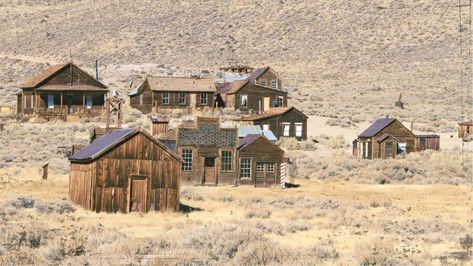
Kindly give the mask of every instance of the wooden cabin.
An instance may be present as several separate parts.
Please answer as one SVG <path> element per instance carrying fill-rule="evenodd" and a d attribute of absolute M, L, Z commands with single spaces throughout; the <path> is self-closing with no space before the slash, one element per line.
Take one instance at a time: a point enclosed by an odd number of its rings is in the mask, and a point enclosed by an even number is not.
<path fill-rule="evenodd" d="M 395 157 L 397 155 L 417 151 L 417 136 L 415 135 L 399 121 L 393 118 L 381 118 L 376 121 L 358 136 L 357 141 L 358 148 L 354 149 L 357 153 L 356 155 L 358 159 L 369 159 L 382 158 L 382 159 Z"/>
<path fill-rule="evenodd" d="M 281 165 L 285 160 L 284 156 L 285 152 L 281 148 L 274 144 L 262 135 L 257 134 L 253 135 L 250 134 L 240 140 L 238 147 L 238 159 L 239 165 L 238 184 L 249 184 L 257 187 L 262 186 L 271 186 L 280 183 L 280 171 Z"/>
<path fill-rule="evenodd" d="M 273 132 L 275 137 L 278 139 L 285 137 L 293 137 L 300 141 L 307 139 L 307 121 L 308 117 L 300 111 L 294 107 L 281 107 L 277 108 L 272 108 L 260 114 L 255 114 L 243 117 L 235 122 L 245 125 L 257 125 L 261 126 L 262 130 L 269 130 Z"/>
<path fill-rule="evenodd" d="M 35 116 L 43 118 L 47 120 L 56 119 L 61 119 L 67 121 L 76 121 L 81 117 L 91 117 L 100 115 L 104 110 L 104 105 L 108 88 L 98 80 L 98 77 L 94 78 L 86 72 L 78 67 L 73 62 L 57 65 L 52 66 L 33 78 L 26 82 L 21 87 L 21 92 L 17 94 L 17 114 L 25 116 Z"/>
<path fill-rule="evenodd" d="M 129 128 L 112 131 L 97 139 L 92 143 L 70 157 L 69 195 L 71 200 L 88 210 L 99 212 L 147 212 L 151 210 L 162 211 L 177 211 L 179 207 L 179 197 L 180 175 L 182 161 L 181 158 L 147 133 L 139 128 Z"/>
<path fill-rule="evenodd" d="M 469 120 L 471 121 L 467 121 L 459 123 L 458 132 L 458 137 L 463 139 L 464 140 L 468 140 L 471 135 L 473 135 L 473 120 Z"/>
<path fill-rule="evenodd" d="M 147 77 L 142 83 L 138 83 L 134 89 L 134 91 L 129 94 L 131 107 L 138 109 L 144 113 L 158 112 L 166 111 L 172 109 L 183 109 L 190 113 L 195 109 L 201 109 L 205 107 L 214 107 L 214 95 L 216 88 L 212 79 L 180 77 Z"/>
<path fill-rule="evenodd" d="M 417 137 L 417 143 L 418 151 L 427 150 L 431 149 L 432 150 L 440 150 L 440 136 L 435 134 L 428 134 L 426 135 L 416 135 Z"/>
<path fill-rule="evenodd" d="M 258 68 L 244 80 L 236 80 L 236 81 L 217 84 L 216 103 L 220 103 L 215 107 L 228 107 L 240 110 L 243 114 L 254 113 L 261 113 L 275 107 L 287 107 L 287 92 L 283 90 L 281 80 L 277 74 L 269 67 L 265 67 L 263 68 Z"/>
<path fill-rule="evenodd" d="M 219 118 L 213 118 L 197 117 L 197 124 L 179 126 L 177 130 L 177 149 L 183 160 L 181 177 L 183 181 L 195 184 L 209 185 L 226 184 L 235 184 L 237 170 L 236 159 L 238 139 L 238 133 L 237 128 L 221 128 Z"/>

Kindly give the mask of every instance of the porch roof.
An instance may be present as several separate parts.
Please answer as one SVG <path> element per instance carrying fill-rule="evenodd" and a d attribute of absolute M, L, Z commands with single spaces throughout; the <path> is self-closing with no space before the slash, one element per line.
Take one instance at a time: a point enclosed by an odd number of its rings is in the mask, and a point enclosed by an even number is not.
<path fill-rule="evenodd" d="M 71 85 L 73 86 L 65 85 L 46 85 L 36 88 L 36 91 L 41 92 L 72 92 L 76 91 L 85 92 L 100 92 L 107 93 L 108 89 L 87 85 Z"/>

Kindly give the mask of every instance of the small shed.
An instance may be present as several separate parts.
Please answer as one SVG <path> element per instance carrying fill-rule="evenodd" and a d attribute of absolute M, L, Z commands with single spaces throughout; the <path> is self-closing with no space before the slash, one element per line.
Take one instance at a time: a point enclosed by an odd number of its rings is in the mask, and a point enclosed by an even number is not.
<path fill-rule="evenodd" d="M 420 151 L 428 149 L 435 150 L 440 150 L 440 136 L 435 134 L 431 134 L 427 135 L 416 135 L 418 139 L 418 148 Z"/>
<path fill-rule="evenodd" d="M 169 127 L 170 117 L 165 115 L 151 115 L 150 118 L 152 123 L 152 127 L 151 129 L 152 135 L 164 134 L 168 132 Z"/>
<path fill-rule="evenodd" d="M 466 140 L 470 137 L 469 136 L 473 135 L 473 120 L 469 120 L 471 121 L 467 121 L 459 123 L 458 133 L 458 137 L 464 139 L 462 140 Z"/>
<path fill-rule="evenodd" d="M 139 128 L 129 128 L 116 130 L 109 132 L 70 157 L 69 195 L 71 200 L 88 210 L 111 212 L 121 212 L 126 213 L 135 211 L 139 212 L 179 210 L 179 190 L 181 166 L 182 162 L 181 158 L 147 133 Z"/>
<path fill-rule="evenodd" d="M 269 186 L 277 184 L 280 182 L 280 164 L 285 162 L 285 157 L 284 159 L 285 152 L 278 146 L 274 144 L 265 137 L 261 135 L 248 135 L 244 138 L 240 140 L 238 147 L 239 169 L 239 184 L 250 184 L 256 186 Z"/>

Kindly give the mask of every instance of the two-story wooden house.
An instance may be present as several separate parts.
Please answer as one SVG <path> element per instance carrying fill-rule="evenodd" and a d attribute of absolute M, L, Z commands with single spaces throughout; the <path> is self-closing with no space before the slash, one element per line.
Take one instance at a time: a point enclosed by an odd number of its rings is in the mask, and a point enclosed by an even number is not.
<path fill-rule="evenodd" d="M 264 67 L 257 69 L 244 80 L 236 80 L 232 82 L 228 82 L 221 84 L 217 84 L 218 90 L 216 94 L 216 99 L 223 101 L 216 107 L 229 107 L 237 109 L 244 113 L 260 113 L 268 110 L 274 107 L 287 107 L 287 92 L 282 89 L 282 82 L 276 72 L 269 67 Z"/>
<path fill-rule="evenodd" d="M 52 66 L 33 78 L 26 82 L 21 87 L 21 91 L 17 96 L 17 114 L 25 116 L 35 116 L 47 119 L 59 119 L 66 120 L 70 117 L 79 118 L 84 116 L 88 117 L 97 116 L 103 112 L 106 95 L 108 91 L 107 87 L 96 78 L 94 78 L 86 72 L 71 62 Z"/>
<path fill-rule="evenodd" d="M 214 107 L 214 95 L 216 88 L 212 79 L 181 77 L 148 77 L 141 83 L 136 84 L 134 91 L 129 94 L 131 107 L 138 109 L 144 113 L 158 112 L 173 109 L 184 109 L 191 111 L 197 108 Z"/>

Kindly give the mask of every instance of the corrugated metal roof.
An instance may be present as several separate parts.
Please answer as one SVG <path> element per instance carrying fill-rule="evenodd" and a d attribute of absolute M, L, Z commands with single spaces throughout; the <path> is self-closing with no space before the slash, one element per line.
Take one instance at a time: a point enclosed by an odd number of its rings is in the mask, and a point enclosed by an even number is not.
<path fill-rule="evenodd" d="M 194 92 L 216 92 L 215 82 L 212 79 L 204 78 L 174 77 L 148 77 L 147 80 L 151 90 L 156 91 L 171 91 Z"/>
<path fill-rule="evenodd" d="M 382 118 L 377 120 L 364 131 L 358 136 L 361 137 L 372 137 L 375 135 L 390 124 L 397 119 L 391 118 Z"/>
<path fill-rule="evenodd" d="M 273 142 L 277 141 L 277 139 L 273 132 L 270 130 L 264 130 L 262 131 L 263 135 L 264 136 L 269 140 Z"/>
<path fill-rule="evenodd" d="M 123 139 L 129 135 L 137 132 L 138 128 L 129 128 L 125 129 L 120 129 L 112 131 L 108 133 L 97 139 L 89 145 L 82 149 L 78 152 L 72 155 L 69 159 L 72 161 L 80 161 L 89 160 L 101 152 L 105 150 L 115 143 Z"/>
<path fill-rule="evenodd" d="M 238 126 L 239 137 L 242 138 L 247 137 L 245 136 L 255 134 L 258 135 L 262 135 L 263 132 L 262 131 L 259 125 L 242 125 Z"/>
<path fill-rule="evenodd" d="M 163 145 L 170 150 L 176 153 L 177 151 L 177 145 L 175 140 L 160 140 Z"/>
<path fill-rule="evenodd" d="M 248 135 L 244 138 L 239 141 L 238 150 L 244 148 L 249 145 L 253 142 L 260 137 L 261 137 L 261 135 L 251 134 L 249 135 Z"/>
<path fill-rule="evenodd" d="M 269 66 L 264 67 L 260 68 L 259 68 L 254 71 L 247 79 L 248 80 L 255 80 L 257 79 L 266 72 L 269 68 Z"/>

